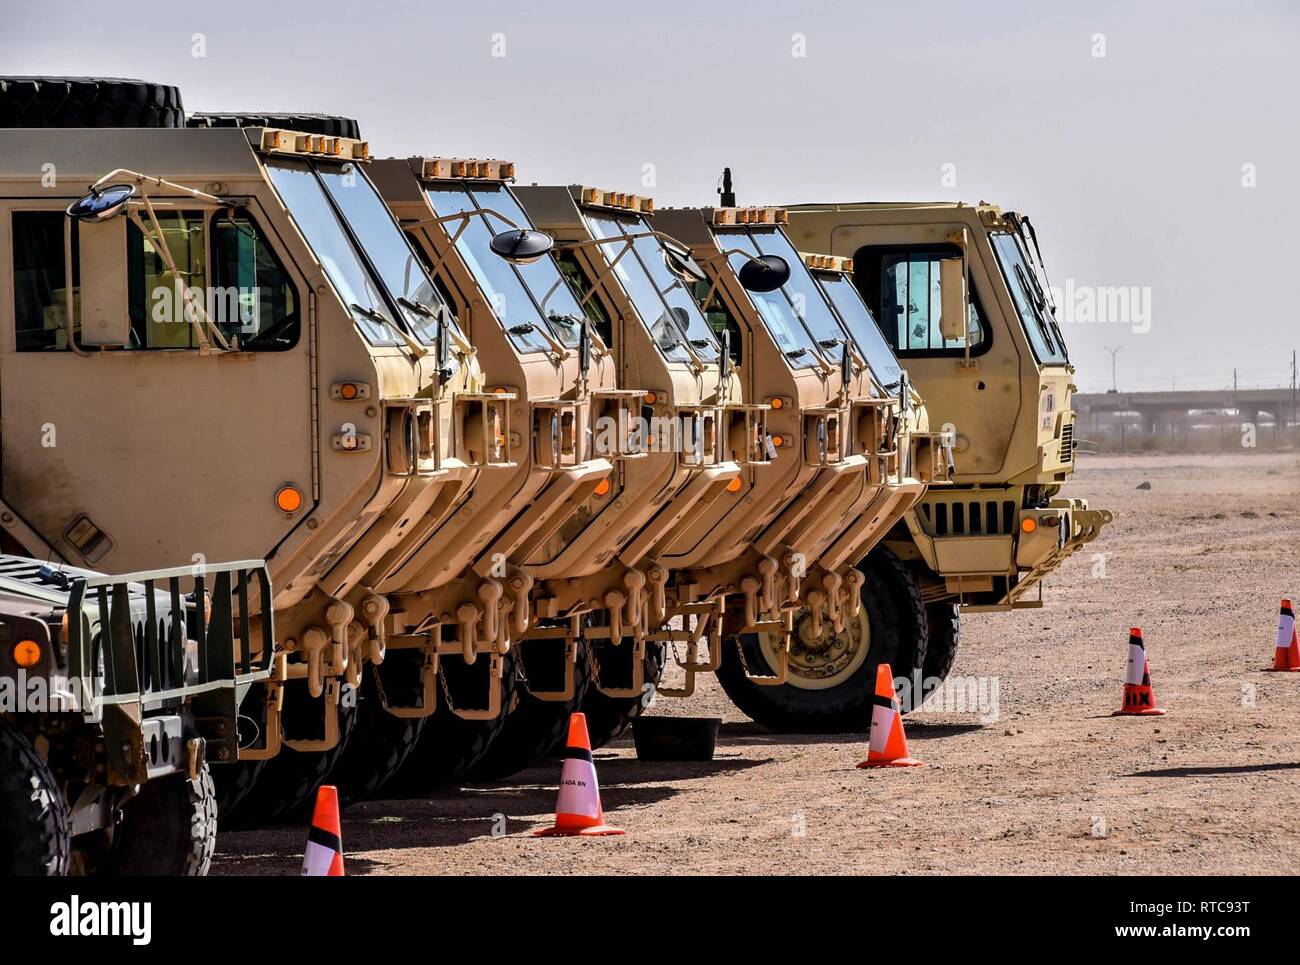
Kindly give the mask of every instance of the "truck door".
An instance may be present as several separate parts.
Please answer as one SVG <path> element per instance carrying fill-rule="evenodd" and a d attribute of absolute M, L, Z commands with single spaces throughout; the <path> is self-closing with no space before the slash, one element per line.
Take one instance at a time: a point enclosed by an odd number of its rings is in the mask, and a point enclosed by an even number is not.
<path fill-rule="evenodd" d="M 184 202 L 158 206 L 158 224 L 181 278 L 168 277 L 157 244 L 125 216 L 97 224 L 79 224 L 45 202 L 15 203 L 4 215 L 0 234 L 9 233 L 13 297 L 0 313 L 0 419 L 0 494 L 6 506 L 69 562 L 116 570 L 268 555 L 306 513 L 290 516 L 276 507 L 277 490 L 292 484 L 310 505 L 313 492 L 312 376 L 306 286 L 293 264 L 280 252 L 256 200 L 237 210 Z M 199 298 L 231 348 L 204 353 L 191 306 Z M 73 325 L 67 324 L 70 284 Z"/>

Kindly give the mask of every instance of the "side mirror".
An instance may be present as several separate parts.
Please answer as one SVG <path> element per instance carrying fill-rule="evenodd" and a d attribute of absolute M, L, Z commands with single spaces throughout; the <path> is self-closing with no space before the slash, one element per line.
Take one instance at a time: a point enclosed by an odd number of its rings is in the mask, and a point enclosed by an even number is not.
<path fill-rule="evenodd" d="M 699 265 L 692 258 L 688 249 L 664 242 L 663 247 L 664 258 L 667 268 L 678 278 L 688 284 L 707 281 L 707 275 Z"/>
<path fill-rule="evenodd" d="M 941 309 L 940 332 L 944 341 L 956 341 L 964 343 L 968 336 L 969 304 L 965 266 L 963 257 L 945 257 L 940 260 Z"/>
<path fill-rule="evenodd" d="M 110 220 L 125 212 L 128 202 L 137 195 L 136 184 L 120 183 L 106 186 L 102 188 L 92 188 L 90 193 L 70 205 L 66 210 L 67 217 L 83 222 L 101 222 Z"/>
<path fill-rule="evenodd" d="M 789 279 L 791 270 L 788 262 L 779 255 L 762 255 L 748 260 L 738 269 L 737 276 L 741 285 L 748 291 L 758 293 L 772 292 L 783 286 Z"/>
<path fill-rule="evenodd" d="M 545 233 L 534 229 L 509 229 L 496 235 L 491 239 L 490 248 L 496 255 L 513 264 L 525 265 L 535 262 L 551 251 L 554 245 L 554 239 Z"/>

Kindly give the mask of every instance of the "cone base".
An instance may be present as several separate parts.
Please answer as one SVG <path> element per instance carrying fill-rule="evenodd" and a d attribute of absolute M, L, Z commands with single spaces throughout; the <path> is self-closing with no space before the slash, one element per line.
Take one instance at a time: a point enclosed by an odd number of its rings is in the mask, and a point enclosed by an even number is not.
<path fill-rule="evenodd" d="M 1263 672 L 1280 672 L 1284 673 L 1289 672 L 1300 672 L 1300 667 L 1289 667 L 1285 668 L 1271 667 L 1263 668 Z"/>
<path fill-rule="evenodd" d="M 1156 708 L 1148 708 L 1139 710 L 1130 710 L 1122 709 L 1112 712 L 1111 717 L 1126 716 L 1161 716 L 1167 713 L 1166 709 Z"/>
<path fill-rule="evenodd" d="M 559 826 L 553 826 L 534 830 L 531 835 L 539 837 L 572 836 L 605 836 L 626 835 L 625 830 L 603 825 L 583 828 L 563 828 Z"/>
<path fill-rule="evenodd" d="M 882 767 L 921 767 L 925 766 L 924 762 L 907 757 L 886 761 L 868 759 L 856 765 L 860 769 Z"/>

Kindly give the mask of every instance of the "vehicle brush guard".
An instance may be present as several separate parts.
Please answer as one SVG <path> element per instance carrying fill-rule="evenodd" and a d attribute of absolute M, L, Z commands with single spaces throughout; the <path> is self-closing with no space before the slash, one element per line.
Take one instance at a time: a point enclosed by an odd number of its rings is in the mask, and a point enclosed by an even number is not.
<path fill-rule="evenodd" d="M 71 579 L 68 608 L 68 653 L 70 677 L 78 688 L 83 714 L 101 715 L 110 784 L 140 784 L 149 778 L 150 758 L 141 721 L 146 711 L 190 701 L 198 734 L 187 742 L 191 777 L 201 768 L 204 759 L 233 763 L 240 755 L 238 730 L 240 697 L 253 685 L 264 683 L 274 692 L 283 676 L 283 655 L 276 653 L 269 573 L 263 561 L 242 561 L 114 575 L 78 576 Z M 278 700 L 268 700 L 266 718 L 259 723 L 267 744 L 278 750 Z M 143 611 L 133 599 L 131 583 L 143 584 Z M 255 582 L 260 612 L 254 616 L 250 603 L 250 582 Z M 193 580 L 193 594 L 182 594 L 182 581 Z"/>

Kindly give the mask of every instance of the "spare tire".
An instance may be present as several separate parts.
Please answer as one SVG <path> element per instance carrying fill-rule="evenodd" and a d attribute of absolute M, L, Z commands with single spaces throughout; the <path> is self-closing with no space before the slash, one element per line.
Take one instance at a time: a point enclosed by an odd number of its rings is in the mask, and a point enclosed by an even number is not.
<path fill-rule="evenodd" d="M 318 113 L 229 113 L 197 112 L 189 116 L 188 127 L 233 127 L 248 128 L 257 127 L 278 128 L 309 134 L 356 139 L 360 139 L 359 125 L 355 119 Z"/>
<path fill-rule="evenodd" d="M 0 77 L 0 128 L 185 128 L 185 116 L 179 88 L 141 80 L 110 78 L 46 77 Z"/>

